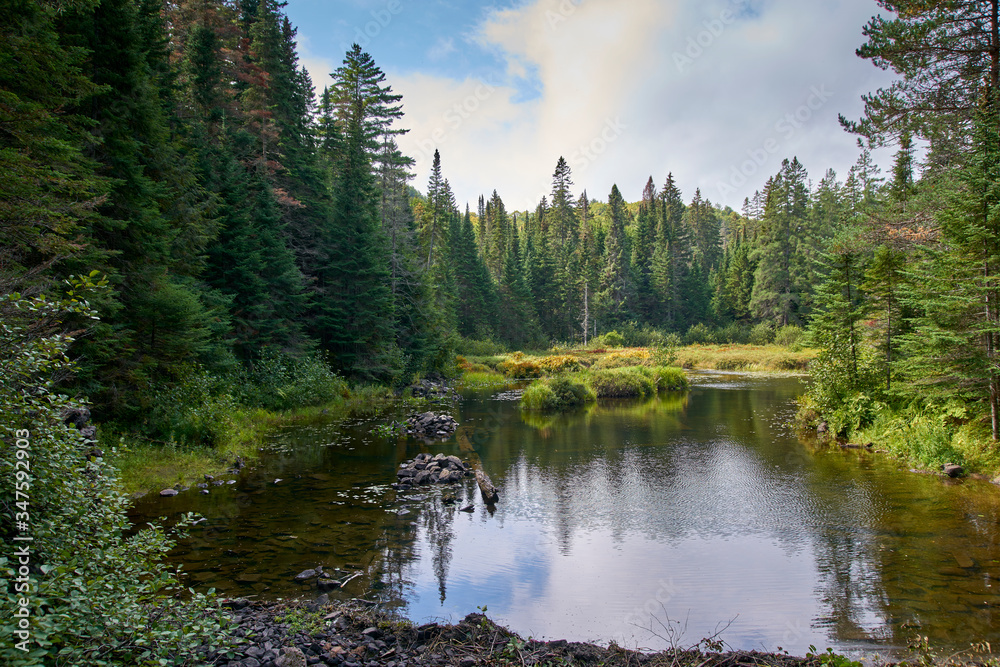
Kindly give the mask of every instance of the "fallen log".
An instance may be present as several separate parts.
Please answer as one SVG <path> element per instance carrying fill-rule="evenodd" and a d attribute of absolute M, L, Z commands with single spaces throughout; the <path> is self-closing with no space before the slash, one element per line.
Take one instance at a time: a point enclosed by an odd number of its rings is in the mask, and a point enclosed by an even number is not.
<path fill-rule="evenodd" d="M 475 472 L 476 479 L 484 500 L 489 504 L 494 504 L 499 500 L 499 495 L 497 490 L 488 476 L 482 469 L 476 469 Z"/>
<path fill-rule="evenodd" d="M 499 499 L 499 494 L 489 477 L 483 469 L 481 460 L 469 439 L 467 432 L 463 429 L 459 429 L 456 434 L 459 445 L 461 451 L 468 454 L 468 458 L 475 475 L 477 482 L 483 497 L 486 502 L 488 507 L 492 507 Z"/>

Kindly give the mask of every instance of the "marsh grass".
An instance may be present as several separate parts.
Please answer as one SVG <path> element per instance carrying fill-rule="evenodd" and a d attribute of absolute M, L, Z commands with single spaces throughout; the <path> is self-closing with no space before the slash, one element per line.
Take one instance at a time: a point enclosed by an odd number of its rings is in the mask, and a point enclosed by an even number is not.
<path fill-rule="evenodd" d="M 677 363 L 688 369 L 703 369 L 729 371 L 766 371 L 787 372 L 791 371 L 806 372 L 809 364 L 818 354 L 816 350 L 808 349 L 795 350 L 791 348 L 774 345 L 691 345 L 677 350 Z"/>

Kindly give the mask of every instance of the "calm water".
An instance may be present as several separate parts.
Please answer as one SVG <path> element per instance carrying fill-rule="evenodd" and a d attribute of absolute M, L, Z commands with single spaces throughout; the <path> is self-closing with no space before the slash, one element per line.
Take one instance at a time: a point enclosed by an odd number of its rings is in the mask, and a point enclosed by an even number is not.
<path fill-rule="evenodd" d="M 787 426 L 802 386 L 798 379 L 702 374 L 689 394 L 665 394 L 650 402 L 605 402 L 584 413 L 548 418 L 522 416 L 515 402 L 478 392 L 447 408 L 462 424 L 454 439 L 430 446 L 411 439 L 379 438 L 371 430 L 380 420 L 287 430 L 276 437 L 266 464 L 203 496 L 191 490 L 173 499 L 140 501 L 135 521 L 195 510 L 206 517 L 174 553 L 195 587 L 263 598 L 304 595 L 311 590 L 293 582 L 294 574 L 317 565 L 364 573 L 332 596 L 381 599 L 414 620 L 458 619 L 484 605 L 492 617 L 525 635 L 662 648 L 672 633 L 688 645 L 723 628 L 722 637 L 732 648 L 805 651 L 810 644 L 846 651 L 889 651 L 921 633 L 938 646 L 961 648 L 980 638 L 1000 645 L 1000 488 L 981 482 L 958 483 L 899 470 L 895 464 L 863 452 L 818 450 L 800 442 Z M 473 483 L 397 494 L 390 486 L 399 463 L 423 451 L 479 458 L 502 494 L 494 514 L 485 509 Z M 476 504 L 473 514 L 457 512 L 466 503 Z"/>

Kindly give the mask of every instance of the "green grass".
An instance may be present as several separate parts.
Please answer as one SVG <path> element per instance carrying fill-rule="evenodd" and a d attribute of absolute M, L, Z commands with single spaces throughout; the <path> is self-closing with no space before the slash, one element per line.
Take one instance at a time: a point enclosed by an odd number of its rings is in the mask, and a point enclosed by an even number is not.
<path fill-rule="evenodd" d="M 511 381 L 503 375 L 494 371 L 473 371 L 464 373 L 459 382 L 460 388 L 475 389 L 503 389 L 510 385 Z"/>
<path fill-rule="evenodd" d="M 108 425 L 101 426 L 99 441 L 106 457 L 119 470 L 119 488 L 128 495 L 153 492 L 178 484 L 190 486 L 203 480 L 204 474 L 217 475 L 225 472 L 239 455 L 248 464 L 258 459 L 263 451 L 261 446 L 267 435 L 279 427 L 291 424 L 308 425 L 340 420 L 352 415 L 376 416 L 397 400 L 389 387 L 364 385 L 352 389 L 347 397 L 339 397 L 329 404 L 282 411 L 270 411 L 259 408 L 234 410 L 218 429 L 214 446 L 181 445 L 174 442 L 153 441 Z"/>
<path fill-rule="evenodd" d="M 588 370 L 566 374 L 553 378 L 544 378 L 536 381 L 525 390 L 521 403 L 523 410 L 550 411 L 567 410 L 587 404 L 597 398 L 633 398 L 652 397 L 663 391 L 688 389 L 689 383 L 682 369 L 671 367 L 633 367 L 596 370 Z"/>

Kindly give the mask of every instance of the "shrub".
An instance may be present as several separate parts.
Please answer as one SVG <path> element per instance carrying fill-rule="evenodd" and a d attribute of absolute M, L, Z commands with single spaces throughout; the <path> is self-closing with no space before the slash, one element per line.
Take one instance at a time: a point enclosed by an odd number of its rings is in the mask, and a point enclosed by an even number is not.
<path fill-rule="evenodd" d="M 650 396 L 657 394 L 656 386 L 653 381 L 637 368 L 620 368 L 596 371 L 590 374 L 590 385 L 598 398 L 628 398 Z"/>
<path fill-rule="evenodd" d="M 648 362 L 650 355 L 648 351 L 639 349 L 631 349 L 612 353 L 598 360 L 592 367 L 597 370 L 630 367 L 642 365 Z"/>
<path fill-rule="evenodd" d="M 564 410 L 583 406 L 591 402 L 596 398 L 592 390 L 581 382 L 564 377 L 559 377 L 537 381 L 527 388 L 522 396 L 521 403 L 522 408 L 526 410 L 543 411 L 551 411 Z"/>
<path fill-rule="evenodd" d="M 509 378 L 527 379 L 532 378 L 537 378 L 543 376 L 543 371 L 536 361 L 527 359 L 522 352 L 516 352 L 505 360 L 497 364 L 496 370 Z"/>
<path fill-rule="evenodd" d="M 494 356 L 506 354 L 510 351 L 505 344 L 488 339 L 484 340 L 476 340 L 459 337 L 455 346 L 455 350 L 458 354 L 466 356 Z"/>
<path fill-rule="evenodd" d="M 581 370 L 583 367 L 581 363 L 576 357 L 564 355 L 552 356 L 542 358 L 538 363 L 539 367 L 547 374 L 555 374 L 567 372 L 575 372 Z"/>
<path fill-rule="evenodd" d="M 715 333 L 706 325 L 701 322 L 690 327 L 684 339 L 685 343 L 689 345 L 700 344 L 711 344 L 716 342 Z"/>
<path fill-rule="evenodd" d="M 615 348 L 622 348 L 625 344 L 625 339 L 621 334 L 614 330 L 612 330 L 595 339 L 595 343 L 600 347 Z"/>
<path fill-rule="evenodd" d="M 802 329 L 794 325 L 787 325 L 780 328 L 776 333 L 774 339 L 774 343 L 781 346 L 796 348 L 800 348 L 804 333 Z"/>
<path fill-rule="evenodd" d="M 307 354 L 296 357 L 271 348 L 265 348 L 260 358 L 250 364 L 238 374 L 236 388 L 240 402 L 250 407 L 261 407 L 271 410 L 282 410 L 327 404 L 340 397 L 345 397 L 349 394 L 347 382 L 330 369 L 324 360 L 317 354 Z"/>
<path fill-rule="evenodd" d="M 29 591 L 14 589 L 19 565 L 10 549 L 0 559 L 0 598 L 8 611 L 0 622 L 0 664 L 23 665 L 169 664 L 180 655 L 199 661 L 198 647 L 223 641 L 222 617 L 213 598 L 201 595 L 169 600 L 164 594 L 178 592 L 177 578 L 161 561 L 175 543 L 160 527 L 149 527 L 133 533 L 127 513 L 129 502 L 117 489 L 116 470 L 93 452 L 93 443 L 63 420 L 62 410 L 86 407 L 58 393 L 54 380 L 73 371 L 66 355 L 71 338 L 36 331 L 40 319 L 55 318 L 45 324 L 58 328 L 58 318 L 65 313 L 96 319 L 96 314 L 76 299 L 63 300 L 0 298 L 4 326 L 0 326 L 0 429 L 4 444 L 0 449 L 0 507 L 0 531 L 5 541 L 23 531 L 14 526 L 17 491 L 30 495 L 31 528 L 30 559 L 32 585 Z M 31 629 L 26 653 L 18 649 L 17 622 L 13 610 L 20 608 L 19 597 L 28 601 Z M 18 471 L 18 462 L 29 462 L 31 471 Z"/>
<path fill-rule="evenodd" d="M 748 325 L 734 322 L 722 328 L 717 332 L 716 336 L 718 343 L 735 344 L 745 344 L 749 341 L 750 335 L 750 328 Z"/>
<path fill-rule="evenodd" d="M 669 334 L 665 334 L 657 344 L 650 347 L 649 352 L 649 360 L 655 366 L 671 366 L 675 365 L 677 359 L 678 349 L 682 343 L 680 336 L 674 332 Z"/>
<path fill-rule="evenodd" d="M 767 345 L 773 342 L 775 334 L 774 326 L 769 323 L 761 323 L 754 326 L 751 330 L 749 338 L 749 343 L 755 345 Z"/>

